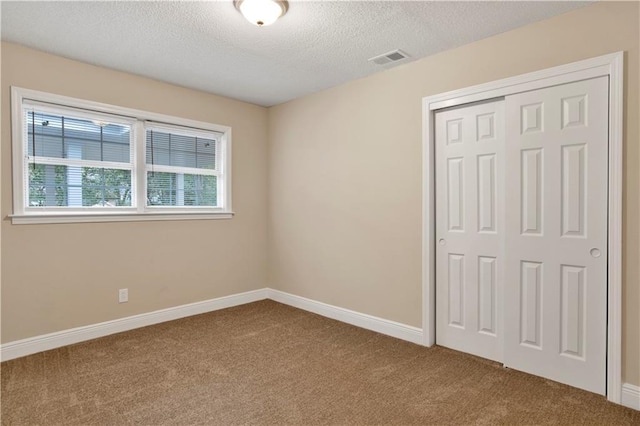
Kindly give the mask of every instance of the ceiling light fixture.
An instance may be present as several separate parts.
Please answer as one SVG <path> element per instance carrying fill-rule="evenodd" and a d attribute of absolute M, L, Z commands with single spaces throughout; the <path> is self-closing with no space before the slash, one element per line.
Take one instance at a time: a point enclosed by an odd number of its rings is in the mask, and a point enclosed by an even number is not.
<path fill-rule="evenodd" d="M 265 26 L 273 24 L 276 20 L 287 12 L 288 8 L 288 1 L 284 0 L 234 0 L 234 5 L 247 20 L 257 26 Z"/>

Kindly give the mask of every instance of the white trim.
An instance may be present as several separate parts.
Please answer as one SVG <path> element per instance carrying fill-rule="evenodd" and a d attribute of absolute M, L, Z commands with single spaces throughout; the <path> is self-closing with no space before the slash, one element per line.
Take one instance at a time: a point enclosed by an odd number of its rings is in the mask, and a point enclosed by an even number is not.
<path fill-rule="evenodd" d="M 640 386 L 633 385 L 628 383 L 623 383 L 621 391 L 621 405 L 637 410 L 640 410 Z"/>
<path fill-rule="evenodd" d="M 623 81 L 624 75 L 623 66 L 624 54 L 620 52 L 611 57 L 610 61 L 609 122 L 609 182 L 608 259 L 608 312 L 607 373 L 607 397 L 611 402 L 620 403 L 621 399 L 622 377 L 622 269 L 623 249 L 622 245 L 623 203 L 623 172 L 624 168 L 623 157 Z"/>
<path fill-rule="evenodd" d="M 617 68 L 623 65 L 623 51 L 597 57 L 533 72 L 447 92 L 430 96 L 423 98 L 423 105 L 429 110 L 435 110 L 504 96 L 512 94 L 596 77 L 615 74 L 616 79 L 620 77 Z M 614 88 L 621 91 L 616 95 L 621 95 L 622 81 Z"/>
<path fill-rule="evenodd" d="M 231 129 L 227 126 L 177 117 L 136 109 L 118 106 L 76 98 L 34 90 L 12 86 L 12 99 L 14 98 L 18 101 L 18 105 L 22 105 L 22 99 L 34 100 L 38 102 L 43 102 L 70 108 L 77 108 L 87 110 L 96 111 L 123 117 L 168 124 L 172 124 L 197 129 L 215 131 L 213 132 L 225 133 Z"/>
<path fill-rule="evenodd" d="M 7 343 L 2 345 L 0 349 L 0 359 L 4 361 L 48 350 L 134 329 L 177 319 L 227 308 L 266 299 L 268 294 L 267 289 L 262 289 L 169 308 L 96 324 L 61 331 Z"/>
<path fill-rule="evenodd" d="M 423 201 L 422 224 L 422 295 L 423 299 L 422 304 L 423 345 L 429 347 L 435 345 L 435 319 L 436 315 L 435 308 L 436 304 L 435 281 L 435 253 L 432 249 L 435 245 L 435 144 L 431 140 L 431 135 L 435 134 L 434 120 L 431 119 L 432 114 L 429 108 L 428 98 L 423 98 L 423 113 L 424 117 L 423 126 Z"/>
<path fill-rule="evenodd" d="M 219 179 L 218 182 L 218 194 L 223 203 L 219 206 L 226 211 L 232 211 L 232 131 L 230 127 L 221 138 L 221 143 L 217 145 L 216 149 L 217 151 L 216 155 L 221 158 L 225 158 L 225 161 L 221 163 L 219 169 L 223 176 L 227 176 L 226 177 L 221 184 Z"/>
<path fill-rule="evenodd" d="M 422 344 L 422 330 L 419 328 L 396 322 L 339 307 L 277 290 L 272 289 L 268 289 L 268 298 L 277 302 L 281 303 L 339 321 L 376 332 L 414 343 L 418 344 Z"/>
<path fill-rule="evenodd" d="M 127 170 L 131 171 L 134 168 L 132 163 L 114 162 L 93 160 L 89 160 L 66 158 L 61 158 L 38 156 L 27 156 L 26 159 L 29 164 L 33 163 L 47 165 L 53 165 L 77 167 L 89 167 L 110 169 Z"/>
<path fill-rule="evenodd" d="M 369 315 L 331 305 L 269 288 L 265 288 L 232 295 L 178 306 L 95 324 L 65 330 L 6 343 L 0 346 L 0 360 L 5 361 L 110 335 L 156 324 L 268 299 L 309 312 L 403 340 L 418 344 L 423 343 L 423 331 L 419 328 Z M 621 404 L 640 411 L 640 387 L 626 383 L 621 386 Z"/>
<path fill-rule="evenodd" d="M 133 150 L 134 154 L 133 164 L 136 166 L 136 170 L 144 170 L 146 167 L 146 134 L 143 121 L 139 121 L 132 127 L 132 134 L 133 140 L 143 140 L 145 143 L 134 144 Z M 135 197 L 138 214 L 142 214 L 146 205 L 147 197 L 147 181 L 146 176 L 142 179 L 138 178 L 138 173 L 132 173 L 132 188 L 135 189 Z"/>
<path fill-rule="evenodd" d="M 42 112 L 46 112 L 54 115 L 63 112 L 74 116 L 74 118 L 79 118 L 91 121 L 98 119 L 102 119 L 105 123 L 122 125 L 123 126 L 131 126 L 136 122 L 136 118 L 121 115 L 101 112 L 97 112 L 90 108 L 82 109 L 77 107 L 67 106 L 63 104 L 53 104 L 49 102 L 41 102 L 22 96 L 22 107 L 28 109 L 37 109 Z M 88 109 L 92 113 L 87 113 Z"/>
<path fill-rule="evenodd" d="M 24 198 L 25 200 L 25 185 L 26 181 L 24 167 L 24 158 L 25 156 L 23 138 L 23 127 L 16 125 L 16 115 L 22 115 L 22 106 L 23 98 L 19 89 L 11 87 L 11 117 L 12 139 L 12 190 L 13 200 L 12 213 L 20 212 L 21 213 L 25 211 Z M 21 117 L 20 122 L 23 122 Z"/>
<path fill-rule="evenodd" d="M 356 326 L 400 339 L 418 344 L 422 343 L 422 330 L 418 328 L 373 316 L 357 312 L 268 288 L 192 303 L 91 325 L 74 328 L 6 343 L 0 346 L 0 359 L 4 361 L 44 351 L 142 327 L 258 301 L 268 299 Z"/>
<path fill-rule="evenodd" d="M 152 165 L 150 164 L 146 164 L 145 173 L 152 172 L 164 173 L 185 174 L 207 176 L 221 176 L 220 170 L 198 168 L 194 168 L 177 166 L 172 166 L 156 164 Z"/>
<path fill-rule="evenodd" d="M 40 215 L 36 214 L 18 215 L 10 215 L 13 225 L 37 224 L 88 223 L 121 222 L 150 221 L 187 220 L 233 219 L 234 212 L 199 212 L 195 211 L 183 212 L 166 212 L 166 207 L 163 212 L 153 213 L 154 212 L 138 213 L 133 212 L 125 213 L 104 213 L 104 210 L 99 213 L 71 214 L 52 214 Z"/>
<path fill-rule="evenodd" d="M 480 101 L 555 85 L 568 83 L 601 76 L 609 76 L 610 90 L 609 139 L 609 224 L 608 243 L 609 247 L 608 278 L 607 399 L 620 404 L 622 384 L 621 370 L 622 350 L 621 342 L 622 306 L 622 257 L 623 133 L 623 51 L 479 85 L 423 98 L 423 257 L 422 261 L 423 319 L 423 345 L 430 346 L 435 344 L 435 248 L 435 237 L 433 233 L 435 218 L 433 207 L 435 203 L 435 191 L 433 173 L 434 166 L 433 115 L 436 109 Z"/>
<path fill-rule="evenodd" d="M 144 121 L 145 131 L 158 131 L 164 133 L 178 134 L 182 136 L 195 137 L 206 139 L 211 139 L 218 143 L 220 138 L 225 134 L 217 131 L 217 137 L 211 138 L 211 134 L 210 131 L 203 131 L 197 128 L 194 128 L 182 126 L 160 122 L 150 121 Z"/>

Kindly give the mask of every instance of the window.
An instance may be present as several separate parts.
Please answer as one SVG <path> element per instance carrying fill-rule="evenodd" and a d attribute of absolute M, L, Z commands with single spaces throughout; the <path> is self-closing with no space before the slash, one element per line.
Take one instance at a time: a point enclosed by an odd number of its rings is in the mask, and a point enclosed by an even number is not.
<path fill-rule="evenodd" d="M 208 134 L 201 132 L 189 131 L 154 125 L 146 128 L 146 157 L 147 205 L 152 206 L 217 206 L 218 190 L 218 167 L 216 163 L 219 158 L 217 152 L 219 135 Z"/>
<path fill-rule="evenodd" d="M 25 207 L 30 210 L 58 210 L 77 207 L 111 207 L 132 206 L 132 184 L 133 154 L 131 139 L 133 123 L 111 117 L 66 110 L 39 104 L 23 100 L 24 148 L 28 154 L 24 157 L 25 181 L 27 189 L 24 194 Z"/>
<path fill-rule="evenodd" d="M 12 87 L 14 186 L 14 223 L 95 221 L 231 217 L 229 164 L 231 130 L 227 127 L 90 102 Z"/>

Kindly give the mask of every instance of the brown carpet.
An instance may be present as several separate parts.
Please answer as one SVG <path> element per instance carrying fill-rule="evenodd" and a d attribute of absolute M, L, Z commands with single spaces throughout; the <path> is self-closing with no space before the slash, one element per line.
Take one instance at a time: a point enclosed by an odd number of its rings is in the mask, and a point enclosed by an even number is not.
<path fill-rule="evenodd" d="M 135 330 L 2 363 L 2 425 L 63 424 L 91 425 L 292 424 L 600 424 L 640 424 L 640 412 L 609 403 L 603 397 L 502 367 L 495 363 L 439 347 L 428 349 L 269 301 L 255 303 Z"/>

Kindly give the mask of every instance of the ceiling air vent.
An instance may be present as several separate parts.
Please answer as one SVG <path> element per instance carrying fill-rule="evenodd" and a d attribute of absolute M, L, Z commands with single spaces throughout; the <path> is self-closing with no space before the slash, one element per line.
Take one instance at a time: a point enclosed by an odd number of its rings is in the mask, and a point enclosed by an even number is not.
<path fill-rule="evenodd" d="M 410 56 L 400 50 L 394 50 L 381 55 L 370 58 L 368 61 L 372 62 L 378 65 L 384 65 L 390 63 L 399 61 L 409 57 Z"/>

